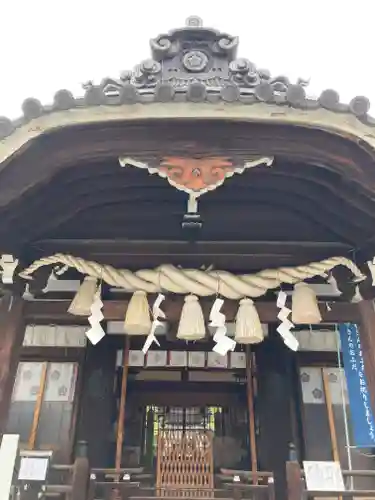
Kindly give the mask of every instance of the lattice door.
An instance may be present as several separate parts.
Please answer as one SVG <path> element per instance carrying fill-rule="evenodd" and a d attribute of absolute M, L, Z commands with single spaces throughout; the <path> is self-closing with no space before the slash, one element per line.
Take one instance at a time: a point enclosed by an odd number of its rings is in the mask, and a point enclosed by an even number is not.
<path fill-rule="evenodd" d="M 163 496 L 196 497 L 203 497 L 207 498 L 213 496 L 213 461 L 212 432 L 204 430 L 160 430 L 158 438 L 157 469 L 157 481 L 158 495 Z"/>

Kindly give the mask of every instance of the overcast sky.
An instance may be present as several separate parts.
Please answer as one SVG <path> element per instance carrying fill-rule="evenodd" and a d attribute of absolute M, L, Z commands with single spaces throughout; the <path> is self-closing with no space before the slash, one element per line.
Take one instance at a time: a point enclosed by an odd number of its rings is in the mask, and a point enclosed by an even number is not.
<path fill-rule="evenodd" d="M 258 66 L 269 69 L 273 75 L 285 74 L 294 80 L 298 77 L 310 78 L 310 93 L 314 95 L 326 87 L 338 90 L 343 101 L 347 103 L 354 95 L 367 95 L 373 104 L 372 115 L 375 109 L 375 0 L 257 0 L 140 0 L 136 1 L 122 0 L 0 0 L 0 114 L 14 118 L 19 115 L 22 101 L 27 97 L 36 97 L 46 104 L 51 102 L 55 90 L 66 88 L 80 96 L 82 83 L 88 80 L 100 81 L 103 76 L 117 77 L 122 70 L 128 69 L 149 56 L 148 39 L 170 29 L 183 26 L 188 15 L 199 15 L 207 25 L 240 37 L 239 56 L 248 58 Z"/>

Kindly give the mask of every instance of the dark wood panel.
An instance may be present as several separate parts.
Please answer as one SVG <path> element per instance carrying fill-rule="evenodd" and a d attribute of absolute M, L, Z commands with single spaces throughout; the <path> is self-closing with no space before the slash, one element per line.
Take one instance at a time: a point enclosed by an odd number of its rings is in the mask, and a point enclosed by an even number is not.
<path fill-rule="evenodd" d="M 265 341 L 260 344 L 256 354 L 258 394 L 257 407 L 260 426 L 259 447 L 260 470 L 272 470 L 275 478 L 275 487 L 277 498 L 281 500 L 286 498 L 286 479 L 285 464 L 289 456 L 289 445 L 293 437 L 291 405 L 293 395 L 292 380 L 292 362 L 296 355 L 289 350 L 283 343 L 280 335 L 273 330 Z"/>
<path fill-rule="evenodd" d="M 203 265 L 208 266 L 214 264 L 217 269 L 221 268 L 235 272 L 248 272 L 271 267 L 305 264 L 309 262 L 317 261 L 331 256 L 346 255 L 350 249 L 349 245 L 328 242 L 298 241 L 282 242 L 260 241 L 231 242 L 227 241 L 199 241 L 195 242 L 179 241 L 135 241 L 119 239 L 105 240 L 72 240 L 53 239 L 39 241 L 32 245 L 28 252 L 28 257 L 31 262 L 41 255 L 52 255 L 60 252 L 79 256 L 88 260 L 109 264 L 119 268 L 139 269 L 145 265 L 150 268 L 155 267 L 166 262 L 188 268 L 199 268 Z M 68 279 L 65 273 L 63 279 Z"/>
<path fill-rule="evenodd" d="M 306 130 L 300 127 L 217 121 L 184 121 L 180 120 L 171 126 L 169 122 L 150 122 L 146 124 L 133 123 L 129 124 L 111 124 L 104 126 L 85 126 L 59 130 L 42 137 L 27 147 L 27 160 L 21 156 L 11 162 L 1 173 L 2 190 L 0 200 L 3 206 L 23 191 L 58 172 L 61 168 L 86 159 L 115 157 L 125 153 L 130 156 L 149 158 L 162 157 L 166 154 L 181 156 L 200 153 L 221 156 L 233 153 L 244 159 L 251 153 L 262 154 L 288 154 L 296 159 L 303 158 L 323 164 L 330 164 L 346 177 L 352 178 L 366 186 L 366 181 L 371 183 L 367 188 L 375 181 L 371 155 L 347 140 L 316 130 Z M 28 168 L 23 168 L 25 160 Z M 50 160 L 54 156 L 52 164 Z"/>
<path fill-rule="evenodd" d="M 144 171 L 138 172 L 139 183 L 129 181 L 134 177 L 122 173 L 117 165 L 109 165 L 110 174 L 97 176 L 95 168 L 81 167 L 90 171 L 91 175 L 85 182 L 71 185 L 66 181 L 51 181 L 47 188 L 41 189 L 20 207 L 2 215 L 7 222 L 8 232 L 17 233 L 19 240 L 24 242 L 41 238 L 51 233 L 57 236 L 92 238 L 95 234 L 99 237 L 121 237 L 124 233 L 131 237 L 147 236 L 172 239 L 181 233 L 181 220 L 186 208 L 186 196 L 170 187 L 164 179 L 161 185 L 154 182 L 155 177 L 147 177 Z M 292 239 L 296 234 L 301 239 L 322 239 L 335 237 L 339 241 L 349 239 L 352 244 L 371 236 L 374 219 L 367 209 L 359 208 L 359 204 L 344 200 L 323 186 L 316 187 L 311 180 L 295 179 L 279 173 L 284 171 L 282 164 L 280 170 L 276 167 L 277 174 L 247 172 L 228 181 L 223 187 L 202 197 L 200 208 L 204 221 L 204 230 L 209 238 L 214 238 L 216 234 L 229 238 L 267 239 L 267 235 L 276 240 Z M 28 223 L 31 215 L 39 221 L 38 225 Z M 329 196 L 330 204 L 325 202 Z M 69 197 L 64 195 L 69 190 Z M 45 206 L 50 207 L 46 213 Z"/>
<path fill-rule="evenodd" d="M 128 386 L 129 394 L 129 404 L 146 405 L 171 406 L 181 406 L 185 407 L 194 406 L 209 406 L 207 405 L 229 406 L 237 404 L 239 396 L 245 397 L 246 394 L 244 385 L 232 383 L 214 382 L 197 383 L 191 382 L 167 382 L 163 381 L 155 382 L 130 381 Z"/>
<path fill-rule="evenodd" d="M 20 353 L 25 331 L 24 302 L 21 298 L 13 297 L 8 295 L 1 300 L 0 305 L 0 440 L 5 428 L 7 421 L 10 404 Z"/>
<path fill-rule="evenodd" d="M 73 133 L 67 130 L 54 133 L 27 147 L 27 169 L 22 156 L 13 159 L 1 173 L 0 199 L 2 204 L 0 229 L 6 237 L 0 239 L 11 249 L 49 236 L 92 238 L 95 233 L 103 237 L 120 237 L 125 234 L 132 238 L 145 237 L 171 239 L 181 236 L 181 219 L 185 208 L 186 196 L 170 187 L 165 180 L 136 169 L 121 169 L 115 156 L 125 153 L 156 165 L 165 154 L 194 155 L 225 154 L 241 165 L 252 154 L 268 154 L 277 155 L 273 168 L 253 169 L 229 179 L 224 186 L 202 198 L 201 209 L 204 220 L 203 237 L 207 239 L 227 238 L 287 241 L 295 238 L 336 241 L 358 246 L 372 237 L 374 193 L 369 189 L 375 182 L 370 156 L 347 141 L 318 131 L 306 131 L 294 127 L 212 122 L 180 122 L 173 125 L 163 123 L 143 125 L 139 124 L 79 128 Z M 16 190 L 24 194 L 17 201 Z M 6 199 L 14 201 L 7 206 Z M 37 226 L 31 220 L 40 220 Z M 86 140 L 91 148 L 86 150 Z"/>
<path fill-rule="evenodd" d="M 87 319 L 80 317 L 69 315 L 67 311 L 70 304 L 70 301 L 45 301 L 44 300 L 27 302 L 25 306 L 25 314 L 27 322 L 42 322 L 57 321 L 66 323 L 83 324 L 87 324 Z M 351 322 L 359 322 L 360 316 L 357 304 L 341 302 L 332 303 L 329 312 L 325 304 L 320 304 L 321 313 L 324 321 L 328 323 Z M 125 300 L 119 301 L 113 300 L 111 301 L 104 301 L 103 313 L 106 320 L 116 321 L 123 321 L 128 302 Z M 268 302 L 256 301 L 256 305 L 258 313 L 262 322 L 267 323 L 273 323 L 277 322 L 277 315 L 279 311 L 275 302 Z M 168 296 L 163 308 L 169 321 L 173 323 L 179 320 L 183 303 L 183 298 L 176 296 Z M 226 300 L 223 309 L 226 315 L 228 321 L 233 321 L 238 308 L 238 301 L 232 301 Z M 213 298 L 200 300 L 206 318 L 208 318 L 209 312 L 214 300 Z"/>
<path fill-rule="evenodd" d="M 108 467 L 111 463 L 111 450 L 110 437 L 112 430 L 112 418 L 115 404 L 113 388 L 115 375 L 115 368 L 116 352 L 108 338 L 104 338 L 99 347 L 89 344 L 86 350 L 86 357 L 84 368 L 82 390 L 80 396 L 80 409 L 78 421 L 77 440 L 83 440 L 88 442 L 88 451 L 90 462 L 97 467 Z"/>

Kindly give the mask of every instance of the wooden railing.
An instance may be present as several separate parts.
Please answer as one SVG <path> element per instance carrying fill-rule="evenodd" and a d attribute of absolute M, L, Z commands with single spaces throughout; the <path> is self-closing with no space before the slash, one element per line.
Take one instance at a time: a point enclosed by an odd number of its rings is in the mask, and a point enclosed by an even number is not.
<path fill-rule="evenodd" d="M 288 500 L 301 500 L 315 498 L 334 498 L 338 499 L 349 498 L 362 498 L 375 499 L 375 490 L 354 489 L 350 489 L 335 491 L 307 491 L 305 481 L 304 474 L 298 462 L 291 461 L 286 463 L 286 469 L 288 489 Z M 375 470 L 368 470 L 346 471 L 342 471 L 344 479 L 352 477 L 371 477 L 375 478 Z"/>
<path fill-rule="evenodd" d="M 40 498 L 54 498 L 68 500 L 86 500 L 88 491 L 89 477 L 90 472 L 88 459 L 84 457 L 78 457 L 72 465 L 51 465 L 49 472 L 47 484 L 42 486 L 38 484 L 29 483 L 26 488 L 15 484 L 11 496 L 20 500 L 36 500 Z"/>
<path fill-rule="evenodd" d="M 208 491 L 205 491 L 203 496 L 199 487 L 164 488 L 162 494 L 155 484 L 155 478 L 153 474 L 145 474 L 142 469 L 127 469 L 92 469 L 90 476 L 87 500 L 93 500 L 99 498 L 106 500 L 152 500 L 162 499 L 175 500 L 191 498 L 195 499 L 204 498 L 218 498 L 222 500 L 238 500 L 251 498 L 257 500 L 274 500 L 274 486 L 272 472 L 259 472 L 255 474 L 248 471 L 222 470 L 220 474 L 215 475 L 215 487 Z"/>
<path fill-rule="evenodd" d="M 125 468 L 117 470 L 113 469 L 90 469 L 88 459 L 84 457 L 78 457 L 72 465 L 51 465 L 47 486 L 43 487 L 41 491 L 32 487 L 25 491 L 19 490 L 18 500 L 36 500 L 40 491 L 43 498 L 55 498 L 61 500 L 94 500 L 98 499 L 109 500 L 166 500 L 197 499 L 201 498 L 195 488 L 184 488 L 180 491 L 174 490 L 162 496 L 158 492 L 153 474 L 144 473 L 142 468 L 131 469 Z M 263 472 L 239 471 L 222 469 L 220 474 L 215 475 L 215 484 L 208 498 L 224 500 L 275 500 L 275 494 L 273 476 L 271 472 Z M 313 498 L 335 498 L 340 500 L 346 498 L 370 498 L 375 500 L 375 490 L 350 489 L 343 491 L 307 491 L 303 471 L 298 462 L 290 461 L 286 463 L 287 487 L 287 500 L 301 500 Z M 353 477 L 375 477 L 375 471 L 343 471 L 344 478 Z"/>

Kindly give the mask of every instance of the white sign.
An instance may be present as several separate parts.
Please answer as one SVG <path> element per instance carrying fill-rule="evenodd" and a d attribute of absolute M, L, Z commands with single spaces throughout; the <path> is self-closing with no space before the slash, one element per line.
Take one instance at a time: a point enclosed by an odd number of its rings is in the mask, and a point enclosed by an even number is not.
<path fill-rule="evenodd" d="M 1 442 L 0 449 L 0 496 L 0 500 L 9 500 L 10 496 L 12 482 L 14 470 L 18 449 L 19 435 L 4 434 Z"/>
<path fill-rule="evenodd" d="M 49 458 L 41 457 L 21 457 L 19 470 L 18 479 L 24 481 L 45 481 L 47 473 Z"/>
<path fill-rule="evenodd" d="M 306 486 L 308 491 L 345 491 L 345 488 L 340 463 L 332 461 L 304 461 L 303 464 L 306 481 Z"/>

